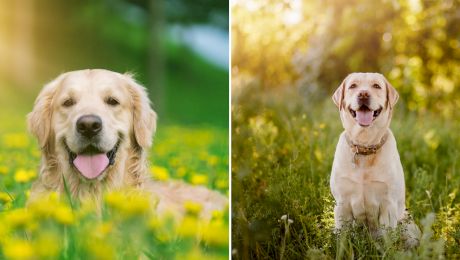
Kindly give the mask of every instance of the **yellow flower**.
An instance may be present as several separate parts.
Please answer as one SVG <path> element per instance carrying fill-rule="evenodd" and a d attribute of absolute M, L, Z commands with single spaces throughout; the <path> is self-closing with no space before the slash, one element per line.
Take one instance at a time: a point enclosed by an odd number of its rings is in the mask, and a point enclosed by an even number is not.
<path fill-rule="evenodd" d="M 2 202 L 6 204 L 7 203 L 12 201 L 13 199 L 10 195 L 10 194 L 4 192 L 0 192 L 0 202 Z"/>
<path fill-rule="evenodd" d="M 215 184 L 218 189 L 224 189 L 228 188 L 228 180 L 226 179 L 220 179 L 216 181 L 216 184 Z"/>
<path fill-rule="evenodd" d="M 195 247 L 195 248 L 186 253 L 179 253 L 176 257 L 176 259 L 198 260 L 223 260 L 227 259 L 227 257 L 210 254 L 206 254 L 202 252 L 199 248 L 200 247 Z"/>
<path fill-rule="evenodd" d="M 8 174 L 8 168 L 6 166 L 2 165 L 0 165 L 0 175 L 4 175 Z"/>
<path fill-rule="evenodd" d="M 216 220 L 220 220 L 223 219 L 224 215 L 224 212 L 219 210 L 215 210 L 213 211 L 212 212 L 212 219 Z"/>
<path fill-rule="evenodd" d="M 22 208 L 18 209 L 16 209 L 8 212 L 4 219 L 5 223 L 6 223 L 12 227 L 22 227 L 27 225 L 32 220 L 32 216 L 31 215 L 26 209 Z"/>
<path fill-rule="evenodd" d="M 61 238 L 60 238 L 54 234 L 50 233 L 40 233 L 40 234 L 38 238 L 34 244 L 34 249 L 39 257 L 37 258 L 42 259 L 56 259 L 59 252 L 61 248 Z"/>
<path fill-rule="evenodd" d="M 224 224 L 225 223 L 221 220 L 213 220 L 207 225 L 203 227 L 202 232 L 202 239 L 209 244 L 215 246 L 227 246 L 229 242 L 229 233 L 228 226 Z"/>
<path fill-rule="evenodd" d="M 157 180 L 164 181 L 169 179 L 169 173 L 167 169 L 163 167 L 156 166 L 152 166 L 150 170 L 153 178 Z"/>
<path fill-rule="evenodd" d="M 186 212 L 192 215 L 198 215 L 201 211 L 203 206 L 199 203 L 191 201 L 187 201 L 184 203 L 184 207 L 186 210 Z"/>
<path fill-rule="evenodd" d="M 34 170 L 30 170 L 20 169 L 16 171 L 14 177 L 15 181 L 19 183 L 24 183 L 28 182 L 36 177 L 36 173 Z"/>
<path fill-rule="evenodd" d="M 115 256 L 115 250 L 112 245 L 106 242 L 106 241 L 99 240 L 97 241 L 87 241 L 87 247 L 89 252 L 90 252 L 93 259 L 116 259 Z"/>
<path fill-rule="evenodd" d="M 74 214 L 70 208 L 64 205 L 58 205 L 54 210 L 54 218 L 60 223 L 64 225 L 68 225 L 72 224 L 75 220 Z"/>
<path fill-rule="evenodd" d="M 199 225 L 200 227 L 198 220 L 193 216 L 187 216 L 182 219 L 182 221 L 177 225 L 176 229 L 176 233 L 181 236 L 184 237 L 196 237 L 199 233 Z"/>
<path fill-rule="evenodd" d="M 127 195 L 123 194 L 119 191 L 117 191 L 108 193 L 105 197 L 105 200 L 108 205 L 117 210 L 121 213 L 126 216 L 131 216 L 140 215 L 145 213 L 149 210 L 150 204 L 149 195 L 137 192 L 128 193 Z"/>
<path fill-rule="evenodd" d="M 208 180 L 208 177 L 206 175 L 202 174 L 194 174 L 191 179 L 191 183 L 195 185 L 203 185 L 207 184 Z"/>
<path fill-rule="evenodd" d="M 15 239 L 13 240 L 7 240 L 4 245 L 3 250 L 4 256 L 8 259 L 30 259 L 34 256 L 34 252 L 33 247 L 29 242 L 22 240 Z"/>

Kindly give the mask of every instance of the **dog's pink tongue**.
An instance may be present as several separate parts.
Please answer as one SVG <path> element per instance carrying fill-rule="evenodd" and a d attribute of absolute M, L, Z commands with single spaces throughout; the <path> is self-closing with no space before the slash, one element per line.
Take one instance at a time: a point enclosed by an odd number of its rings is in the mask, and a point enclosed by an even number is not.
<path fill-rule="evenodd" d="M 363 126 L 367 126 L 371 124 L 373 120 L 373 111 L 369 110 L 357 110 L 356 113 L 356 118 L 359 124 Z"/>
<path fill-rule="evenodd" d="M 87 178 L 89 179 L 93 179 L 99 176 L 106 168 L 109 164 L 109 160 L 106 154 L 102 153 L 101 154 L 91 155 L 77 155 L 73 162 L 75 166 L 80 172 L 82 174 Z"/>

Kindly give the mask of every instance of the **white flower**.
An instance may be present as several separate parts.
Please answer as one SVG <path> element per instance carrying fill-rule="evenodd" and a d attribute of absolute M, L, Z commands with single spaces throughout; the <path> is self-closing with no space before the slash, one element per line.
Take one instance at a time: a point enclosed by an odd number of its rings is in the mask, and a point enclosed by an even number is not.
<path fill-rule="evenodd" d="M 281 220 L 285 221 L 287 219 L 287 215 L 283 215 L 281 218 Z"/>
<path fill-rule="evenodd" d="M 291 224 L 293 223 L 293 220 L 292 219 L 288 219 L 288 223 Z"/>

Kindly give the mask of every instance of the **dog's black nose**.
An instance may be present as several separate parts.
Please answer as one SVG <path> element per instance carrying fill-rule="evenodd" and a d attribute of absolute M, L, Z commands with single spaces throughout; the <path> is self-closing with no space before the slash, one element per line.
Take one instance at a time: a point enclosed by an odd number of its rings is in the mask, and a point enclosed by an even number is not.
<path fill-rule="evenodd" d="M 370 100 L 370 96 L 369 92 L 365 91 L 363 91 L 358 94 L 358 103 L 360 106 L 363 105 L 369 105 Z"/>
<path fill-rule="evenodd" d="M 76 127 L 78 132 L 82 135 L 86 137 L 92 137 L 96 135 L 101 131 L 102 127 L 102 121 L 100 117 L 95 115 L 84 115 L 86 116 L 82 116 L 77 120 Z"/>

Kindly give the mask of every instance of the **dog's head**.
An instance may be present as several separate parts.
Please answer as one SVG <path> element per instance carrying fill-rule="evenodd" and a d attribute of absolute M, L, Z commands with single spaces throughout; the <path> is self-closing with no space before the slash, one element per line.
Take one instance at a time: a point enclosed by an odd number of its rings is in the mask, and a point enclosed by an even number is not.
<path fill-rule="evenodd" d="M 378 73 L 352 73 L 346 77 L 335 92 L 332 98 L 334 102 L 340 110 L 341 119 L 344 127 L 347 131 L 354 133 L 365 131 L 379 131 L 388 127 L 391 120 L 391 116 L 392 110 L 398 99 L 398 94 L 384 76 Z"/>
<path fill-rule="evenodd" d="M 149 100 L 144 88 L 135 82 L 130 75 L 97 69 L 98 70 L 84 70 L 65 73 L 46 85 L 37 98 L 33 110 L 28 116 L 28 124 L 30 132 L 37 137 L 39 143 L 44 153 L 64 154 L 70 169 L 85 179 L 90 180 L 100 180 L 104 178 L 104 172 L 117 162 L 117 155 L 120 149 L 132 146 L 138 150 L 148 149 L 151 145 L 151 139 L 156 127 L 156 115 L 150 106 Z"/>

